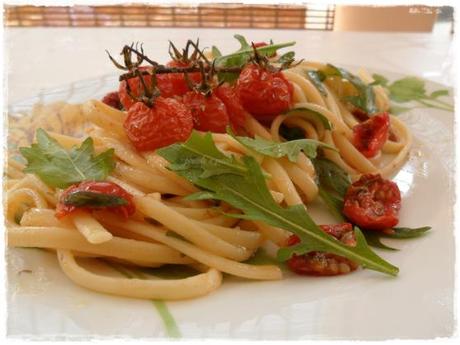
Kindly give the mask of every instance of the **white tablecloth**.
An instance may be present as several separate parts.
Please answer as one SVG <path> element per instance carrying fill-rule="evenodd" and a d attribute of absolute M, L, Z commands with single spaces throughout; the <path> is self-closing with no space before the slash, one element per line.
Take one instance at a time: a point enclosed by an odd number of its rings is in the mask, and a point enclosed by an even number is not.
<path fill-rule="evenodd" d="M 123 45 L 132 42 L 143 42 L 147 54 L 158 61 L 163 61 L 167 59 L 168 38 L 180 46 L 189 38 L 195 39 L 199 36 L 203 47 L 215 44 L 225 53 L 233 51 L 239 46 L 232 34 L 237 33 L 243 34 L 251 41 L 268 41 L 271 37 L 276 43 L 293 40 L 297 42 L 295 49 L 297 56 L 312 60 L 364 67 L 420 76 L 448 85 L 454 84 L 453 67 L 453 48 L 451 36 L 431 34 L 329 32 L 293 30 L 258 30 L 224 29 L 118 28 L 10 28 L 5 31 L 5 73 L 7 73 L 7 103 L 13 102 L 36 95 L 40 90 L 63 86 L 71 82 L 117 72 L 108 59 L 104 49 L 110 51 L 114 56 L 119 53 Z"/>

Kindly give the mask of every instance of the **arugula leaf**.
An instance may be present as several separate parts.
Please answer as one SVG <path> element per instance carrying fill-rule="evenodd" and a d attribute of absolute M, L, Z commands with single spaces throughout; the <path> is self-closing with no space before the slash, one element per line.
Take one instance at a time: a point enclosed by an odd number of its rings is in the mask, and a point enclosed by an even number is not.
<path fill-rule="evenodd" d="M 390 98 L 394 101 L 400 103 L 407 102 L 412 100 L 416 100 L 425 98 L 426 89 L 425 91 L 424 81 L 418 78 L 414 77 L 407 77 L 396 81 L 389 85 L 388 88 L 390 92 Z"/>
<path fill-rule="evenodd" d="M 391 238 L 403 239 L 412 238 L 418 237 L 423 235 L 432 228 L 429 226 L 423 226 L 425 227 L 414 228 L 400 227 L 396 227 L 392 229 L 395 232 L 391 233 L 381 233 L 381 236 Z"/>
<path fill-rule="evenodd" d="M 326 90 L 323 84 L 324 78 L 325 80 L 325 76 L 322 72 L 313 70 L 309 70 L 305 72 L 307 76 L 309 79 L 323 96 L 326 96 L 327 94 Z"/>
<path fill-rule="evenodd" d="M 213 194 L 207 191 L 201 191 L 188 195 L 182 199 L 186 201 L 191 201 L 208 200 L 213 198 Z"/>
<path fill-rule="evenodd" d="M 235 33 L 234 38 L 237 39 L 241 46 L 239 50 L 237 51 L 243 51 L 248 49 L 252 49 L 251 45 L 249 44 L 244 36 L 237 34 L 236 35 Z"/>
<path fill-rule="evenodd" d="M 413 108 L 400 106 L 395 105 L 391 105 L 390 109 L 390 113 L 394 115 L 398 115 L 407 111 L 411 110 Z"/>
<path fill-rule="evenodd" d="M 410 76 L 397 80 L 390 84 L 386 78 L 382 76 L 374 74 L 373 77 L 376 81 L 372 84 L 377 84 L 381 85 L 387 89 L 391 100 L 397 103 L 403 103 L 415 101 L 424 107 L 435 108 L 453 112 L 453 106 L 450 104 L 439 99 L 438 98 L 442 96 L 449 96 L 449 90 L 445 89 L 436 90 L 427 95 L 425 87 L 425 81 L 419 78 Z M 403 113 L 411 108 L 392 105 L 390 111 L 395 114 Z"/>
<path fill-rule="evenodd" d="M 213 58 L 216 58 L 222 56 L 222 54 L 219 49 L 215 46 L 212 46 L 212 52 Z"/>
<path fill-rule="evenodd" d="M 277 63 L 279 63 L 282 65 L 286 65 L 294 62 L 295 60 L 295 53 L 294 51 L 290 51 L 286 53 L 280 56 L 280 57 L 277 61 Z"/>
<path fill-rule="evenodd" d="M 317 158 L 311 161 L 313 162 L 319 181 L 319 184 L 324 187 L 336 192 L 343 198 L 347 190 L 351 183 L 350 178 L 346 171 L 345 171 L 333 162 L 325 158 Z"/>
<path fill-rule="evenodd" d="M 297 107 L 289 110 L 288 110 L 282 114 L 284 114 L 288 116 L 293 116 L 293 115 L 305 117 L 306 119 L 310 119 L 314 121 L 318 121 L 323 125 L 325 129 L 330 130 L 332 129 L 332 125 L 329 120 L 325 116 L 320 113 L 310 109 L 303 107 Z"/>
<path fill-rule="evenodd" d="M 388 250 L 397 251 L 398 249 L 391 247 L 388 246 L 381 242 L 381 237 L 379 232 L 375 231 L 365 231 L 363 233 L 365 237 L 367 242 L 370 246 L 382 249 Z"/>
<path fill-rule="evenodd" d="M 87 180 L 94 180 L 99 181 L 105 179 L 115 167 L 115 163 L 113 158 L 114 150 L 110 149 L 96 156 L 94 154 L 93 140 L 90 136 L 82 143 L 80 147 L 74 147 L 69 151 L 63 148 L 56 140 L 52 138 L 42 129 L 38 129 L 36 133 L 37 143 L 31 145 L 31 147 L 21 147 L 20 151 L 27 161 L 27 165 L 23 172 L 36 174 L 44 183 L 51 187 L 64 188 L 76 183 Z"/>
<path fill-rule="evenodd" d="M 236 160 L 234 156 L 229 157 L 216 148 L 213 141 L 212 136 L 208 131 L 203 137 L 194 130 L 185 144 L 173 144 L 164 149 L 159 150 L 170 163 L 169 168 L 179 173 L 189 180 L 199 178 L 206 178 L 224 173 L 245 174 L 247 169 L 241 163 Z"/>
<path fill-rule="evenodd" d="M 214 59 L 214 65 L 217 67 L 242 67 L 249 61 L 253 54 L 253 49 L 244 37 L 240 35 L 233 35 L 238 40 L 240 44 L 240 48 L 234 53 L 222 56 L 222 54 Z M 277 50 L 286 47 L 291 46 L 296 43 L 292 41 L 288 42 L 279 44 L 270 44 L 266 46 L 256 48 L 258 53 L 263 56 L 268 56 L 276 54 Z M 226 81 L 232 83 L 237 79 L 239 74 L 237 73 L 223 72 L 225 73 L 218 73 L 219 82 Z"/>
<path fill-rule="evenodd" d="M 167 160 L 170 164 L 169 168 L 198 186 L 213 194 L 213 199 L 224 201 L 243 212 L 243 214 L 235 215 L 241 218 L 262 221 L 268 224 L 285 229 L 299 236 L 301 243 L 295 246 L 283 248 L 278 251 L 278 258 L 283 261 L 290 257 L 293 252 L 301 254 L 313 251 L 322 251 L 332 253 L 346 257 L 368 268 L 392 275 L 397 275 L 398 268 L 388 263 L 371 251 L 359 229 L 355 227 L 355 232 L 357 243 L 355 247 L 347 246 L 324 232 L 311 218 L 306 211 L 303 205 L 297 205 L 284 208 L 277 204 L 273 199 L 266 184 L 264 176 L 256 160 L 252 157 L 244 156 L 242 162 L 245 168 L 244 174 L 240 169 L 236 169 L 232 172 L 226 169 L 233 164 L 233 158 L 225 156 L 215 157 L 221 163 L 226 165 L 221 174 L 206 174 L 207 165 L 198 166 L 193 163 L 204 158 L 216 156 L 217 149 L 209 133 L 203 136 L 195 134 L 184 144 L 176 144 L 157 150 L 158 154 Z M 189 169 L 175 169 L 177 165 L 181 167 L 193 158 Z"/>
<path fill-rule="evenodd" d="M 319 189 L 319 195 L 320 197 L 326 205 L 331 213 L 332 213 L 339 222 L 344 222 L 346 221 L 342 213 L 343 207 L 343 203 L 344 203 L 343 199 L 336 196 L 330 193 L 328 193 L 325 189 L 320 186 Z"/>
<path fill-rule="evenodd" d="M 414 228 L 401 227 L 391 228 L 392 232 L 370 231 L 365 232 L 364 234 L 369 245 L 375 247 L 390 250 L 399 250 L 388 246 L 381 242 L 381 238 L 405 239 L 414 238 L 422 236 L 432 228 L 428 226 L 424 226 L 426 227 Z"/>
<path fill-rule="evenodd" d="M 447 96 L 449 95 L 449 91 L 446 89 L 443 89 L 432 92 L 429 96 L 429 98 L 434 99 L 435 99 L 441 96 Z"/>
<path fill-rule="evenodd" d="M 289 127 L 283 124 L 280 127 L 279 131 L 280 135 L 288 141 L 300 139 L 304 139 L 305 135 L 304 131 L 300 128 L 296 127 Z"/>
<path fill-rule="evenodd" d="M 364 111 L 370 115 L 377 113 L 378 109 L 375 102 L 375 96 L 372 85 L 365 84 L 361 79 L 353 74 L 342 68 L 337 67 L 331 64 L 327 64 L 325 68 L 320 71 L 327 77 L 333 77 L 337 76 L 350 82 L 354 86 L 357 91 L 359 95 L 357 96 L 349 96 L 344 98 L 358 108 Z"/>
<path fill-rule="evenodd" d="M 246 259 L 245 263 L 253 265 L 275 265 L 281 268 L 281 269 L 285 268 L 277 259 L 267 253 L 267 251 L 263 248 L 259 248 L 254 254 L 254 255 L 247 260 Z"/>
<path fill-rule="evenodd" d="M 372 78 L 374 79 L 374 83 L 373 81 L 372 85 L 380 85 L 384 87 L 386 87 L 388 84 L 388 79 L 382 75 L 378 74 L 372 74 Z"/>
<path fill-rule="evenodd" d="M 290 161 L 295 163 L 301 151 L 302 151 L 310 158 L 316 158 L 318 147 L 334 150 L 336 150 L 334 147 L 313 139 L 301 139 L 284 142 L 278 142 L 267 140 L 257 136 L 253 139 L 248 137 L 240 136 L 232 136 L 240 143 L 252 150 L 264 155 L 276 158 L 287 156 Z"/>
<path fill-rule="evenodd" d="M 67 195 L 62 202 L 66 205 L 70 205 L 78 207 L 90 206 L 91 207 L 114 207 L 126 205 L 129 203 L 125 198 L 114 195 L 107 194 L 88 191 L 77 191 Z"/>

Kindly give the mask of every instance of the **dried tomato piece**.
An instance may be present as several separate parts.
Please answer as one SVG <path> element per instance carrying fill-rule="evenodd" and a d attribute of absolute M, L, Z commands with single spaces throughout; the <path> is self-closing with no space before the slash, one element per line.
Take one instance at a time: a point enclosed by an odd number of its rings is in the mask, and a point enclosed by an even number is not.
<path fill-rule="evenodd" d="M 382 178 L 380 174 L 365 174 L 350 186 L 345 195 L 343 213 L 349 220 L 363 229 L 376 230 L 382 230 L 393 227 L 398 224 L 399 211 L 401 207 L 401 195 L 398 186 L 393 182 Z"/>
<path fill-rule="evenodd" d="M 106 181 L 86 181 L 73 185 L 67 188 L 62 194 L 56 208 L 56 217 L 61 218 L 78 210 L 92 211 L 93 210 L 107 210 L 113 212 L 126 218 L 134 214 L 136 209 L 133 200 L 133 196 L 120 186 L 114 183 Z M 119 200 L 123 201 L 121 206 Z"/>
<path fill-rule="evenodd" d="M 294 254 L 287 262 L 288 267 L 294 272 L 300 275 L 327 276 L 346 274 L 351 272 L 357 269 L 358 264 L 344 257 L 334 254 L 318 251 L 314 251 L 309 253 L 301 255 Z M 351 246 L 356 246 L 356 241 L 354 235 L 352 224 L 348 223 L 340 223 L 342 224 L 328 225 L 320 225 L 321 229 L 330 235 L 333 236 L 345 244 Z M 288 240 L 288 246 L 292 246 L 300 242 L 299 236 L 291 235 Z"/>
<path fill-rule="evenodd" d="M 367 120 L 353 127 L 353 136 L 352 143 L 365 157 L 370 158 L 374 157 L 381 149 L 389 137 L 390 123 L 388 112 L 384 112 L 373 116 Z"/>

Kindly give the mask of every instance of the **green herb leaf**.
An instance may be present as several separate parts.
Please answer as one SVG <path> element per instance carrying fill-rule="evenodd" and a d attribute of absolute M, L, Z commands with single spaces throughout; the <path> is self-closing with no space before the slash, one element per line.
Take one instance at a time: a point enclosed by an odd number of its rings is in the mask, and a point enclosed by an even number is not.
<path fill-rule="evenodd" d="M 413 108 L 400 106 L 395 105 L 391 105 L 390 109 L 390 113 L 394 115 L 398 115 L 407 111 L 411 110 Z"/>
<path fill-rule="evenodd" d="M 434 99 L 435 99 L 441 96 L 447 96 L 449 95 L 449 91 L 446 89 L 443 89 L 432 92 L 429 96 L 429 98 Z"/>
<path fill-rule="evenodd" d="M 213 198 L 213 194 L 207 191 L 201 191 L 188 195 L 183 199 L 186 201 L 208 200 Z"/>
<path fill-rule="evenodd" d="M 75 147 L 68 151 L 61 146 L 56 140 L 52 138 L 42 129 L 38 129 L 36 133 L 37 143 L 31 145 L 31 147 L 24 147 L 20 148 L 20 152 L 27 160 L 27 165 L 23 172 L 36 174 L 43 182 L 52 187 L 65 188 L 72 184 L 87 180 L 104 180 L 116 166 L 113 157 L 114 150 L 110 149 L 96 156 L 94 154 L 93 140 L 89 137 L 82 143 L 80 147 Z"/>
<path fill-rule="evenodd" d="M 284 114 L 288 116 L 301 116 L 314 122 L 318 122 L 322 124 L 323 125 L 325 129 L 330 130 L 332 129 L 332 125 L 328 119 L 325 116 L 318 112 L 309 109 L 304 107 L 297 107 L 289 110 L 283 113 Z"/>
<path fill-rule="evenodd" d="M 426 226 L 424 227 L 415 228 L 399 227 L 393 228 L 394 232 L 394 233 L 390 234 L 386 233 L 381 233 L 381 236 L 391 238 L 403 239 L 412 238 L 418 237 L 423 235 L 432 228 L 430 226 Z"/>
<path fill-rule="evenodd" d="M 374 79 L 374 83 L 373 81 L 372 85 L 380 85 L 384 87 L 386 87 L 388 84 L 388 79 L 382 75 L 378 74 L 372 74 L 372 78 Z"/>
<path fill-rule="evenodd" d="M 337 150 L 333 147 L 316 140 L 310 139 L 301 139 L 284 142 L 282 143 L 264 139 L 257 136 L 253 139 L 248 137 L 238 136 L 232 136 L 238 141 L 245 146 L 261 154 L 276 158 L 287 156 L 291 162 L 297 162 L 298 155 L 302 151 L 310 158 L 316 158 L 318 147 L 334 150 Z"/>
<path fill-rule="evenodd" d="M 284 266 L 274 257 L 268 254 L 266 250 L 263 248 L 259 248 L 252 257 L 245 261 L 245 263 L 253 265 L 275 265 L 281 267 L 279 268 L 284 268 Z"/>
<path fill-rule="evenodd" d="M 319 71 L 312 70 L 308 70 L 307 72 L 306 70 L 306 74 L 309 79 L 323 96 L 326 96 L 327 94 L 326 90 L 323 84 L 323 82 L 325 77 L 323 73 Z"/>
<path fill-rule="evenodd" d="M 296 127 L 289 127 L 283 124 L 280 127 L 279 131 L 280 135 L 288 141 L 300 139 L 305 139 L 305 135 L 304 131 L 300 128 Z"/>
<path fill-rule="evenodd" d="M 326 77 L 332 77 L 336 76 L 346 80 L 350 82 L 355 88 L 359 94 L 359 96 L 354 96 L 346 97 L 345 99 L 354 105 L 367 113 L 371 115 L 378 112 L 378 109 L 375 102 L 375 96 L 372 85 L 365 84 L 361 79 L 353 74 L 342 68 L 340 68 L 330 64 L 327 64 L 325 68 L 321 70 Z"/>
<path fill-rule="evenodd" d="M 376 80 L 373 84 L 378 83 L 387 89 L 391 100 L 398 103 L 403 103 L 415 101 L 419 104 L 417 107 L 425 107 L 438 109 L 453 112 L 453 105 L 438 99 L 440 96 L 449 96 L 449 90 L 445 89 L 442 89 L 434 91 L 428 95 L 426 94 L 425 81 L 419 78 L 409 76 L 395 81 L 390 85 L 384 76 L 377 75 L 373 75 Z M 399 107 L 392 104 L 390 111 L 394 114 L 398 114 L 411 109 L 407 107 Z M 385 82 L 381 82 L 384 78 Z"/>
<path fill-rule="evenodd" d="M 212 52 L 213 58 L 217 58 L 223 55 L 222 54 L 220 51 L 216 46 L 212 46 Z"/>
<path fill-rule="evenodd" d="M 381 242 L 381 238 L 405 239 L 414 238 L 422 236 L 432 228 L 426 225 L 426 227 L 414 228 L 401 227 L 393 228 L 393 233 L 389 233 L 378 231 L 365 231 L 364 235 L 369 245 L 375 247 L 390 250 L 398 250 L 398 249 L 390 247 Z"/>
<path fill-rule="evenodd" d="M 346 257 L 368 268 L 392 275 L 397 275 L 398 268 L 388 263 L 371 251 L 359 229 L 355 227 L 355 232 L 357 243 L 356 247 L 349 247 L 324 232 L 311 218 L 306 211 L 303 205 L 299 205 L 283 208 L 274 201 L 270 193 L 261 169 L 256 160 L 252 157 L 245 156 L 241 159 L 245 167 L 244 172 L 238 168 L 232 172 L 227 168 L 233 165 L 234 159 L 224 155 L 218 158 L 225 168 L 221 174 L 208 174 L 204 171 L 207 169 L 206 159 L 215 156 L 218 150 L 209 134 L 202 136 L 193 133 L 191 138 L 185 144 L 177 144 L 157 150 L 158 154 L 166 159 L 170 164 L 169 168 L 198 186 L 212 193 L 214 199 L 224 201 L 243 212 L 242 218 L 262 221 L 268 224 L 282 228 L 298 235 L 301 241 L 300 246 L 279 249 L 278 256 L 281 260 L 288 258 L 294 249 L 299 253 L 306 253 L 312 251 L 322 251 L 339 255 Z M 189 169 L 175 169 L 177 165 L 181 167 L 191 161 Z M 205 163 L 198 167 L 194 162 L 201 161 Z"/>
<path fill-rule="evenodd" d="M 333 191 L 337 192 L 339 196 L 343 197 L 345 194 L 351 183 L 350 178 L 346 171 L 345 171 L 333 162 L 325 158 L 317 158 L 312 160 L 319 180 L 319 184 L 324 187 Z"/>
<path fill-rule="evenodd" d="M 290 51 L 286 53 L 280 56 L 280 57 L 277 61 L 277 63 L 279 63 L 282 65 L 286 65 L 291 63 L 295 61 L 295 53 L 294 51 Z"/>
<path fill-rule="evenodd" d="M 345 219 L 342 212 L 343 208 L 343 199 L 339 198 L 332 194 L 327 192 L 324 188 L 320 187 L 319 188 L 319 195 L 320 197 L 326 205 L 334 217 L 340 222 L 345 222 Z"/>
<path fill-rule="evenodd" d="M 249 44 L 244 36 L 237 34 L 236 35 L 235 33 L 234 38 L 237 39 L 241 46 L 239 50 L 237 51 L 242 51 L 247 50 L 252 48 L 250 44 Z"/>
<path fill-rule="evenodd" d="M 249 60 L 253 54 L 253 49 L 244 37 L 240 35 L 233 36 L 240 42 L 240 48 L 234 53 L 222 56 L 221 55 L 214 59 L 214 63 L 216 67 L 243 67 Z M 285 47 L 291 46 L 295 44 L 295 42 L 285 42 L 287 43 L 275 44 L 270 44 L 266 46 L 256 48 L 258 53 L 263 56 L 269 56 L 277 53 L 277 49 L 278 50 Z M 223 73 L 218 73 L 218 78 L 220 82 L 224 81 L 232 83 L 238 78 L 239 74 L 237 73 L 232 73 L 227 72 Z"/>
<path fill-rule="evenodd" d="M 194 130 L 185 144 L 174 144 L 156 151 L 170 162 L 169 168 L 179 173 L 189 180 L 194 180 L 200 178 L 207 178 L 215 175 L 219 175 L 225 173 L 238 173 L 244 175 L 246 172 L 246 168 L 232 156 L 230 157 L 218 150 L 213 141 L 212 136 L 209 132 L 202 136 Z"/>
<path fill-rule="evenodd" d="M 418 78 L 414 77 L 407 77 L 396 81 L 391 84 L 388 88 L 390 92 L 390 98 L 394 101 L 399 103 L 426 98 L 425 90 L 424 81 Z"/>
<path fill-rule="evenodd" d="M 388 246 L 381 242 L 381 237 L 379 232 L 375 231 L 364 231 L 363 233 L 366 240 L 368 244 L 369 245 L 373 247 L 388 250 L 395 251 L 399 250 L 398 249 L 391 247 Z"/>
<path fill-rule="evenodd" d="M 70 205 L 78 207 L 84 207 L 86 206 L 98 208 L 99 207 L 114 207 L 126 205 L 129 203 L 125 198 L 114 195 L 109 195 L 109 194 L 87 191 L 77 191 L 68 194 L 64 199 L 63 202 L 66 205 Z"/>

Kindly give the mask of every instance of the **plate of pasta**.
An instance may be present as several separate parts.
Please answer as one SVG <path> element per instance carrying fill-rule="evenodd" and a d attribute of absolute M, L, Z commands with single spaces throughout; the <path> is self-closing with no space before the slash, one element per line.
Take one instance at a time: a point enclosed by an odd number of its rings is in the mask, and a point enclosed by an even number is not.
<path fill-rule="evenodd" d="M 124 45 L 120 57 L 108 52 L 108 62 L 114 65 L 114 75 L 75 83 L 8 107 L 8 155 L 4 185 L 8 275 L 8 335 L 13 336 L 76 338 L 126 336 L 140 338 L 352 339 L 431 338 L 453 334 L 453 256 L 453 130 L 452 90 L 420 78 L 329 64 L 296 57 L 294 42 L 252 42 L 236 34 L 240 49 L 225 55 L 216 46 L 203 50 L 197 41 L 188 40 L 182 49 L 170 42 L 170 62 L 157 61 L 138 44 Z"/>

